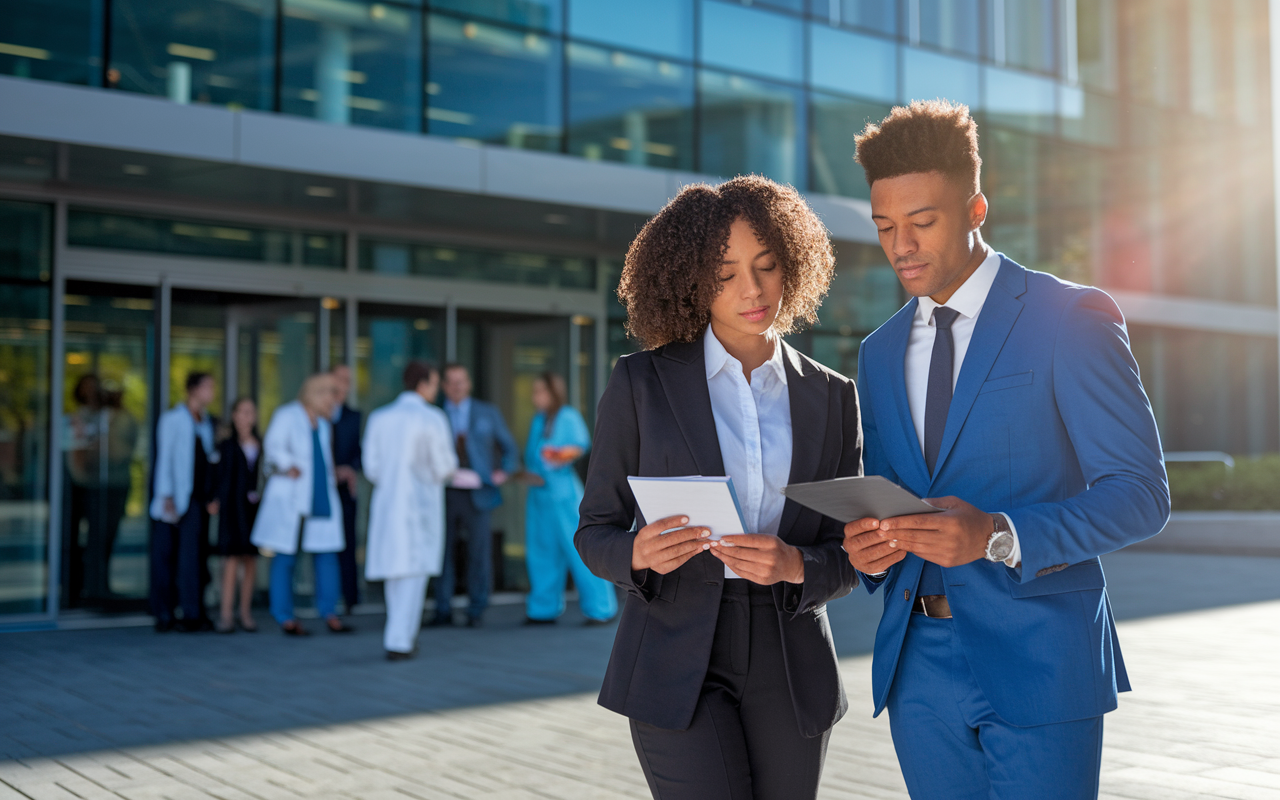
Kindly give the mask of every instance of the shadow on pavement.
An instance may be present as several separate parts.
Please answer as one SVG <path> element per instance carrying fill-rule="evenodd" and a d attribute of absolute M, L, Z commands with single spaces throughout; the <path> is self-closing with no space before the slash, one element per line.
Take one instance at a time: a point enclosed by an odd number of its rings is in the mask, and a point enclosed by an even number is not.
<path fill-rule="evenodd" d="M 359 632 L 344 637 L 318 632 L 307 640 L 287 639 L 265 625 L 259 634 L 159 634 L 137 628 L 0 635 L 0 760 L 56 756 L 78 752 L 242 735 L 597 691 L 615 632 L 613 627 L 584 628 L 575 608 L 555 627 L 521 628 L 522 606 L 493 608 L 483 629 L 425 629 L 416 660 L 389 664 L 383 660 L 380 617 L 358 617 Z M 1114 610 L 1120 620 L 1280 599 L 1280 559 L 1120 552 L 1104 559 Z M 852 596 L 832 604 L 829 613 L 841 657 L 869 654 L 883 599 L 858 588 Z M 866 690 L 850 685 L 850 694 Z"/>

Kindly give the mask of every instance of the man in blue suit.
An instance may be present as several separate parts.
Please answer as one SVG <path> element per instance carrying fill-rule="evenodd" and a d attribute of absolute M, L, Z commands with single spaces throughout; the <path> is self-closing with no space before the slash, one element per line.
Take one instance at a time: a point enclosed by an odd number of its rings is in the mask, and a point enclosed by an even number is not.
<path fill-rule="evenodd" d="M 341 364 L 330 369 L 337 391 L 334 414 L 331 420 L 333 425 L 332 454 L 340 501 L 342 507 L 345 547 L 338 555 L 340 571 L 341 589 L 348 615 L 359 602 L 359 590 L 356 533 L 358 475 L 362 472 L 361 451 L 361 412 L 350 407 L 347 402 L 352 384 L 352 375 L 349 365 Z"/>
<path fill-rule="evenodd" d="M 912 300 L 862 344 L 859 365 L 867 473 L 885 476 L 945 510 L 939 513 L 849 523 L 844 547 L 871 592 L 882 591 L 885 607 L 876 638 L 873 671 L 875 714 L 887 707 L 900 764 L 914 800 L 1077 800 L 1097 797 L 1104 714 L 1117 706 L 1117 692 L 1129 690 L 1099 556 L 1158 533 L 1167 521 L 1170 501 L 1157 430 L 1129 345 L 1122 314 L 1106 293 L 1027 270 L 987 247 L 980 233 L 988 208 L 980 189 L 976 126 L 965 106 L 931 100 L 898 109 L 857 137 L 857 155 L 871 187 L 872 213 L 883 249 Z"/>
<path fill-rule="evenodd" d="M 468 542 L 467 561 L 468 627 L 480 627 L 489 602 L 492 584 L 492 539 L 489 514 L 502 503 L 500 488 L 517 468 L 518 448 L 497 406 L 471 398 L 472 382 L 465 366 L 451 362 L 443 371 L 444 409 L 448 415 L 458 454 L 460 473 L 475 477 L 478 485 L 473 488 L 460 488 L 456 474 L 454 485 L 446 489 L 446 539 L 442 573 L 435 581 L 436 616 L 430 625 L 452 625 L 453 621 L 451 604 L 455 583 L 454 551 L 460 528 L 466 528 Z"/>

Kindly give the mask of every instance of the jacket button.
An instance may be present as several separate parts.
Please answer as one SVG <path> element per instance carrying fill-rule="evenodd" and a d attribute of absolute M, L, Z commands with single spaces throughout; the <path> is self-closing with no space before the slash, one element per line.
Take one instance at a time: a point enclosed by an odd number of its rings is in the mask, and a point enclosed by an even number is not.
<path fill-rule="evenodd" d="M 904 600 L 909 601 L 910 599 L 910 590 L 904 590 L 903 597 L 904 595 Z"/>

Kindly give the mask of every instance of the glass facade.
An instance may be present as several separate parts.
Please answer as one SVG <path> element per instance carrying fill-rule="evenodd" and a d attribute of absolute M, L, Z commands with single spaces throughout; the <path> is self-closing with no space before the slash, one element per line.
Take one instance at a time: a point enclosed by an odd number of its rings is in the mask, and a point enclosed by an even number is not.
<path fill-rule="evenodd" d="M 104 23 L 101 4 L 92 0 L 5 0 L 0 18 L 0 74 L 83 85 L 102 86 L 103 77 Z"/>
<path fill-rule="evenodd" d="M 483 250 L 444 245 L 400 243 L 361 239 L 359 268 L 363 271 L 395 275 L 417 275 L 451 279 L 589 290 L 596 288 L 595 259 L 553 256 L 539 253 Z"/>

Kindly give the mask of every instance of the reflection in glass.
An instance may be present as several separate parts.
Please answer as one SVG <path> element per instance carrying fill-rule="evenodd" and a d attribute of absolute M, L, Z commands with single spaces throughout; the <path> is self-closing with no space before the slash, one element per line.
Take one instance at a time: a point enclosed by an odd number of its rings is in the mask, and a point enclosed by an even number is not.
<path fill-rule="evenodd" d="M 1055 37 L 1054 10 L 1054 0 L 1003 0 L 1003 41 L 1004 59 L 1009 65 L 1042 72 L 1057 72 L 1057 49 Z M 998 29 L 993 35 L 998 35 Z"/>
<path fill-rule="evenodd" d="M 540 34 L 439 15 L 429 16 L 428 127 L 429 133 L 532 150 L 559 151 L 562 131 L 562 94 L 560 41 Z"/>
<path fill-rule="evenodd" d="M 1102 146 L 1114 146 L 1118 143 L 1119 111 L 1116 100 L 1112 97 L 1086 91 L 1082 88 L 1059 85 L 1058 90 L 1059 113 L 1062 135 L 1067 139 Z"/>
<path fill-rule="evenodd" d="M 275 58 L 275 3 L 270 0 L 114 0 L 111 4 L 111 62 L 107 80 L 120 89 L 167 97 L 177 103 L 211 103 L 236 108 L 268 110 L 273 106 Z"/>
<path fill-rule="evenodd" d="M 975 56 L 979 54 L 980 40 L 979 28 L 980 24 L 979 0 L 919 0 L 919 42 L 941 49 Z"/>
<path fill-rule="evenodd" d="M 428 276 L 464 280 L 484 281 L 590 290 L 596 287 L 594 259 L 556 256 L 536 253 L 482 250 L 439 245 L 384 242 L 360 239 L 360 270 L 387 274 Z"/>
<path fill-rule="evenodd" d="M 68 243 L 77 246 L 131 250 L 302 265 L 329 268 L 342 268 L 345 256 L 345 236 L 341 234 L 270 230 L 245 226 L 235 223 L 154 218 L 77 209 L 68 211 Z"/>
<path fill-rule="evenodd" d="M 882 39 L 850 33 L 819 24 L 810 24 L 810 82 L 816 88 L 855 95 L 892 104 L 897 98 L 897 45 Z"/>
<path fill-rule="evenodd" d="M 70 282 L 65 297 L 65 373 L 62 434 L 64 476 L 62 524 L 62 607 L 93 607 L 105 610 L 142 609 L 148 590 L 148 499 L 151 429 L 151 383 L 154 372 L 155 318 L 154 297 L 150 289 Z"/>
<path fill-rule="evenodd" d="M 814 190 L 824 193 L 869 199 L 869 190 L 862 167 L 854 161 L 855 150 L 854 137 L 870 122 L 878 122 L 889 113 L 891 106 L 866 102 L 850 98 L 814 92 L 810 99 L 812 124 L 810 154 L 811 163 L 810 184 Z"/>
<path fill-rule="evenodd" d="M 630 164 L 689 170 L 693 169 L 693 111 L 694 91 L 692 69 L 678 64 L 572 43 L 569 47 L 569 152 L 594 160 L 622 161 Z"/>
<path fill-rule="evenodd" d="M 357 367 L 357 385 L 362 406 L 367 412 L 392 401 L 402 391 L 401 372 L 410 359 L 421 359 L 440 367 L 444 351 L 443 344 L 444 322 L 441 309 L 391 309 L 361 304 L 356 345 Z"/>
<path fill-rule="evenodd" d="M 1050 79 L 1019 72 L 991 67 L 985 67 L 986 93 L 986 109 L 992 123 L 1031 131 L 1053 134 L 1055 127 L 1056 95 L 1056 82 Z"/>
<path fill-rule="evenodd" d="M 804 70 L 802 24 L 797 18 L 710 0 L 702 0 L 700 7 L 700 59 L 705 65 L 800 83 Z"/>
<path fill-rule="evenodd" d="M 38 278 L 23 280 L 23 276 L 38 276 L 48 270 L 51 257 L 51 207 L 39 204 L 2 202 L 0 206 L 0 613 L 37 613 L 45 611 L 48 592 L 48 526 L 49 520 L 48 463 L 50 336 L 50 288 Z"/>
<path fill-rule="evenodd" d="M 865 335 L 874 330 L 903 305 L 903 290 L 895 272 L 887 262 L 883 251 L 879 246 L 841 242 L 836 245 L 837 273 L 831 284 L 829 294 L 819 311 L 819 320 L 814 330 L 848 336 L 854 334 Z"/>
<path fill-rule="evenodd" d="M 569 32 L 571 36 L 677 58 L 693 59 L 693 0 L 647 0 L 641 3 L 630 0 L 579 0 L 569 4 Z"/>
<path fill-rule="evenodd" d="M 469 16 L 558 33 L 561 27 L 561 0 L 431 0 L 431 9 L 439 11 L 450 11 Z"/>
<path fill-rule="evenodd" d="M 906 5 L 890 0 L 838 0 L 835 6 L 839 24 L 867 29 L 891 36 L 897 35 L 900 23 L 900 9 Z M 832 6 L 831 0 L 811 0 L 815 16 L 826 17 L 830 15 Z"/>
<path fill-rule="evenodd" d="M 91 0 L 6 0 L 0 19 L 0 74 L 83 85 L 100 85 L 102 69 L 101 60 L 102 23 L 100 4 Z"/>
<path fill-rule="evenodd" d="M 421 131 L 421 15 L 417 11 L 382 3 L 369 3 L 358 0 L 284 0 L 282 111 L 332 123 L 365 125 L 416 131 Z"/>
<path fill-rule="evenodd" d="M 700 71 L 699 82 L 702 103 L 699 148 L 700 172 L 728 177 L 740 174 L 758 173 L 803 190 L 805 126 L 803 98 L 800 91 L 781 85 L 718 72 Z"/>
<path fill-rule="evenodd" d="M 903 73 L 904 101 L 933 99 L 940 98 L 966 104 L 973 110 L 979 110 L 979 67 L 975 62 L 946 56 L 915 48 L 903 48 Z"/>

